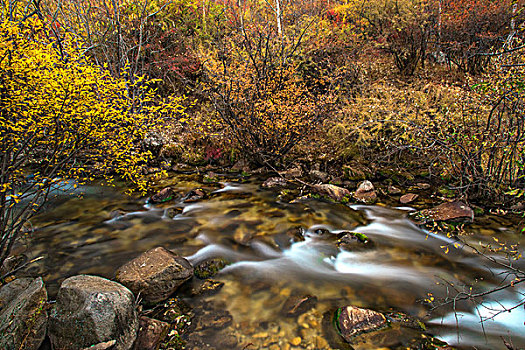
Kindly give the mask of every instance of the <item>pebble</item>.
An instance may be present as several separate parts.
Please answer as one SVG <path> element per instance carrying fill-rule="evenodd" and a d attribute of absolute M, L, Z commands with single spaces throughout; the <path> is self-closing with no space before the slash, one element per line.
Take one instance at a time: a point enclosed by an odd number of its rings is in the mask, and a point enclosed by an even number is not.
<path fill-rule="evenodd" d="M 290 342 L 292 345 L 297 346 L 301 343 L 302 339 L 300 337 L 296 337 L 292 339 L 291 338 Z"/>

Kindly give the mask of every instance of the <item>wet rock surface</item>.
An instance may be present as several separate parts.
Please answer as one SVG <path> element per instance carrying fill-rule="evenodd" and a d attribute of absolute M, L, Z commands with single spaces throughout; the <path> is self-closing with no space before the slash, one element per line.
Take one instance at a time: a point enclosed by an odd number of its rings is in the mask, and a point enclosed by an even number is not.
<path fill-rule="evenodd" d="M 138 327 L 138 320 L 134 296 L 130 290 L 118 283 L 96 276 L 80 275 L 68 278 L 62 284 L 57 296 L 56 304 L 50 315 L 49 328 L 48 330 L 53 349 L 67 350 L 81 349 L 98 344 L 115 340 L 116 342 L 112 349 L 125 350 L 131 349 L 136 338 Z"/>
<path fill-rule="evenodd" d="M 227 260 L 220 258 L 211 258 L 213 259 L 208 259 L 200 263 L 195 267 L 194 272 L 195 276 L 201 279 L 206 279 L 212 277 L 218 273 L 218 272 L 229 264 Z"/>
<path fill-rule="evenodd" d="M 154 350 L 158 349 L 159 345 L 166 336 L 170 327 L 169 323 L 154 319 L 143 316 L 139 317 L 139 327 L 138 334 L 133 350 Z"/>
<path fill-rule="evenodd" d="M 42 279 L 23 278 L 19 280 L 15 280 L 0 288 L 0 349 L 35 350 L 39 348 L 45 338 L 48 319 L 47 308 L 47 292 Z"/>
<path fill-rule="evenodd" d="M 185 282 L 192 277 L 194 271 L 192 265 L 184 258 L 162 247 L 157 247 L 146 252 L 121 267 L 117 270 L 116 277 L 117 281 L 123 284 L 136 294 L 141 296 L 146 302 L 155 303 L 166 299 L 173 293 Z"/>
<path fill-rule="evenodd" d="M 174 189 L 170 187 L 166 187 L 151 197 L 148 201 L 148 203 L 156 204 L 157 203 L 163 203 L 171 200 L 174 199 L 175 195 Z"/>
<path fill-rule="evenodd" d="M 369 309 L 365 309 L 352 306 L 341 307 L 337 312 L 337 327 L 342 337 L 348 342 L 352 342 L 352 338 L 358 334 L 365 333 L 380 329 L 387 325 L 387 321 L 384 315 L 378 312 Z"/>
<path fill-rule="evenodd" d="M 431 221 L 472 221 L 474 217 L 474 212 L 468 205 L 463 202 L 459 201 L 449 202 L 441 204 L 433 208 L 429 209 L 422 210 L 418 213 L 418 217 L 424 222 Z"/>
<path fill-rule="evenodd" d="M 186 203 L 190 203 L 199 201 L 203 199 L 206 199 L 208 196 L 205 190 L 201 188 L 197 188 L 188 192 L 183 198 L 183 202 Z"/>

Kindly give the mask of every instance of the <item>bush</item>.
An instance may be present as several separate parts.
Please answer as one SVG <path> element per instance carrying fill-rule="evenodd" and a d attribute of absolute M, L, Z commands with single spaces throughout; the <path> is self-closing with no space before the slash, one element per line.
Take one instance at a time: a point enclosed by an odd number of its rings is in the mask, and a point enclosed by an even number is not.
<path fill-rule="evenodd" d="M 203 91 L 212 102 L 218 115 L 227 127 L 238 148 L 258 165 L 276 165 L 299 142 L 308 136 L 309 132 L 327 116 L 327 111 L 333 101 L 330 86 L 322 82 L 323 78 L 308 73 L 308 71 L 299 69 L 300 46 L 307 28 L 297 25 L 284 29 L 288 32 L 281 36 L 273 26 L 258 26 L 252 23 L 269 23 L 271 19 L 255 21 L 245 27 L 239 23 L 239 31 L 230 35 L 219 43 L 218 47 L 207 60 L 206 68 L 207 78 Z"/>
<path fill-rule="evenodd" d="M 141 151 L 140 144 L 148 130 L 159 124 L 161 116 L 182 112 L 179 101 L 174 99 L 164 103 L 154 103 L 154 91 L 148 89 L 143 77 L 136 77 L 134 86 L 130 86 L 128 81 L 114 77 L 108 72 L 90 63 L 77 48 L 77 42 L 70 37 L 64 36 L 59 43 L 49 40 L 48 28 L 37 16 L 20 12 L 25 8 L 20 3 L 1 1 L 2 16 L 0 25 L 0 161 L 2 165 L 0 177 L 0 264 L 8 256 L 12 246 L 27 222 L 48 198 L 50 194 L 68 180 L 73 179 L 80 183 L 93 180 L 97 176 L 103 176 L 109 184 L 117 177 L 134 183 L 138 191 L 145 191 L 146 182 L 139 177 L 141 168 L 150 157 L 148 152 Z M 131 90 L 140 92 L 140 98 L 132 94 Z"/>

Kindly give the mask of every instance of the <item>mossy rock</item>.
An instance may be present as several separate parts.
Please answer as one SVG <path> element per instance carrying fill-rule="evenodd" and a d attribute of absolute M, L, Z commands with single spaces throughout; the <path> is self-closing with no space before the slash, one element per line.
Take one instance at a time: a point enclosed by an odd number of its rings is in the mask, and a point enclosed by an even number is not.
<path fill-rule="evenodd" d="M 220 258 L 214 258 L 212 259 L 206 260 L 197 265 L 194 269 L 194 273 L 197 278 L 202 279 L 207 279 L 212 277 L 215 275 L 226 266 L 230 264 L 230 262 L 224 259 Z"/>
<path fill-rule="evenodd" d="M 350 231 L 345 231 L 338 234 L 337 246 L 345 249 L 351 251 L 359 250 L 364 249 L 372 249 L 375 245 L 374 243 L 369 237 L 362 233 Z"/>

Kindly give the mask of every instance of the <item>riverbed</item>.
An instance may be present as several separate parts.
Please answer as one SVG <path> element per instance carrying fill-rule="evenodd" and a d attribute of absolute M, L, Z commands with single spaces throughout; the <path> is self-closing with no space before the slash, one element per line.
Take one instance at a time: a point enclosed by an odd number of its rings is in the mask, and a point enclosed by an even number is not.
<path fill-rule="evenodd" d="M 212 258 L 222 258 L 230 263 L 212 279 L 224 285 L 215 294 L 191 296 L 191 288 L 201 283 L 195 277 L 180 295 L 190 307 L 212 303 L 227 311 L 233 320 L 226 328 L 208 330 L 201 336 L 218 349 L 225 336 L 234 336 L 239 348 L 269 349 L 288 348 L 295 349 L 338 348 L 338 344 L 327 334 L 323 320 L 329 311 L 341 306 L 352 305 L 384 312 L 401 312 L 425 321 L 428 332 L 451 345 L 467 349 L 506 349 L 501 338 L 510 339 L 516 347 L 525 347 L 525 312 L 523 305 L 509 312 L 497 312 L 523 302 L 525 290 L 517 286 L 486 297 L 485 304 L 459 303 L 431 310 L 430 298 L 435 306 L 441 298 L 452 297 L 472 286 L 477 291 L 487 291 L 511 280 L 505 269 L 466 247 L 454 237 L 420 228 L 411 219 L 409 206 L 341 204 L 318 198 L 302 198 L 291 203 L 276 191 L 261 188 L 262 179 L 255 177 L 225 176 L 214 182 L 204 182 L 202 176 L 177 174 L 157 184 L 158 188 L 171 186 L 177 194 L 174 200 L 161 204 L 147 204 L 146 198 L 126 196 L 117 189 L 97 187 L 82 187 L 83 197 L 62 197 L 32 222 L 34 229 L 26 255 L 44 257 L 23 273 L 43 276 L 52 299 L 63 279 L 76 274 L 93 274 L 113 279 L 118 267 L 151 248 L 162 246 L 184 256 L 194 265 Z M 479 218 L 466 227 L 461 239 L 478 248 L 495 241 L 524 243 L 515 221 L 503 216 L 492 215 Z M 283 306 L 290 296 L 315 296 L 316 306 L 297 318 L 283 315 Z M 337 238 L 344 232 L 363 233 L 374 243 L 372 247 L 340 245 Z M 353 347 L 365 349 L 395 346 L 395 339 L 378 339 Z M 207 198 L 192 202 L 183 202 L 183 195 L 194 188 L 203 188 L 208 194 Z M 518 268 L 525 268 L 522 259 L 512 262 Z M 505 263 L 503 255 L 487 254 Z"/>

